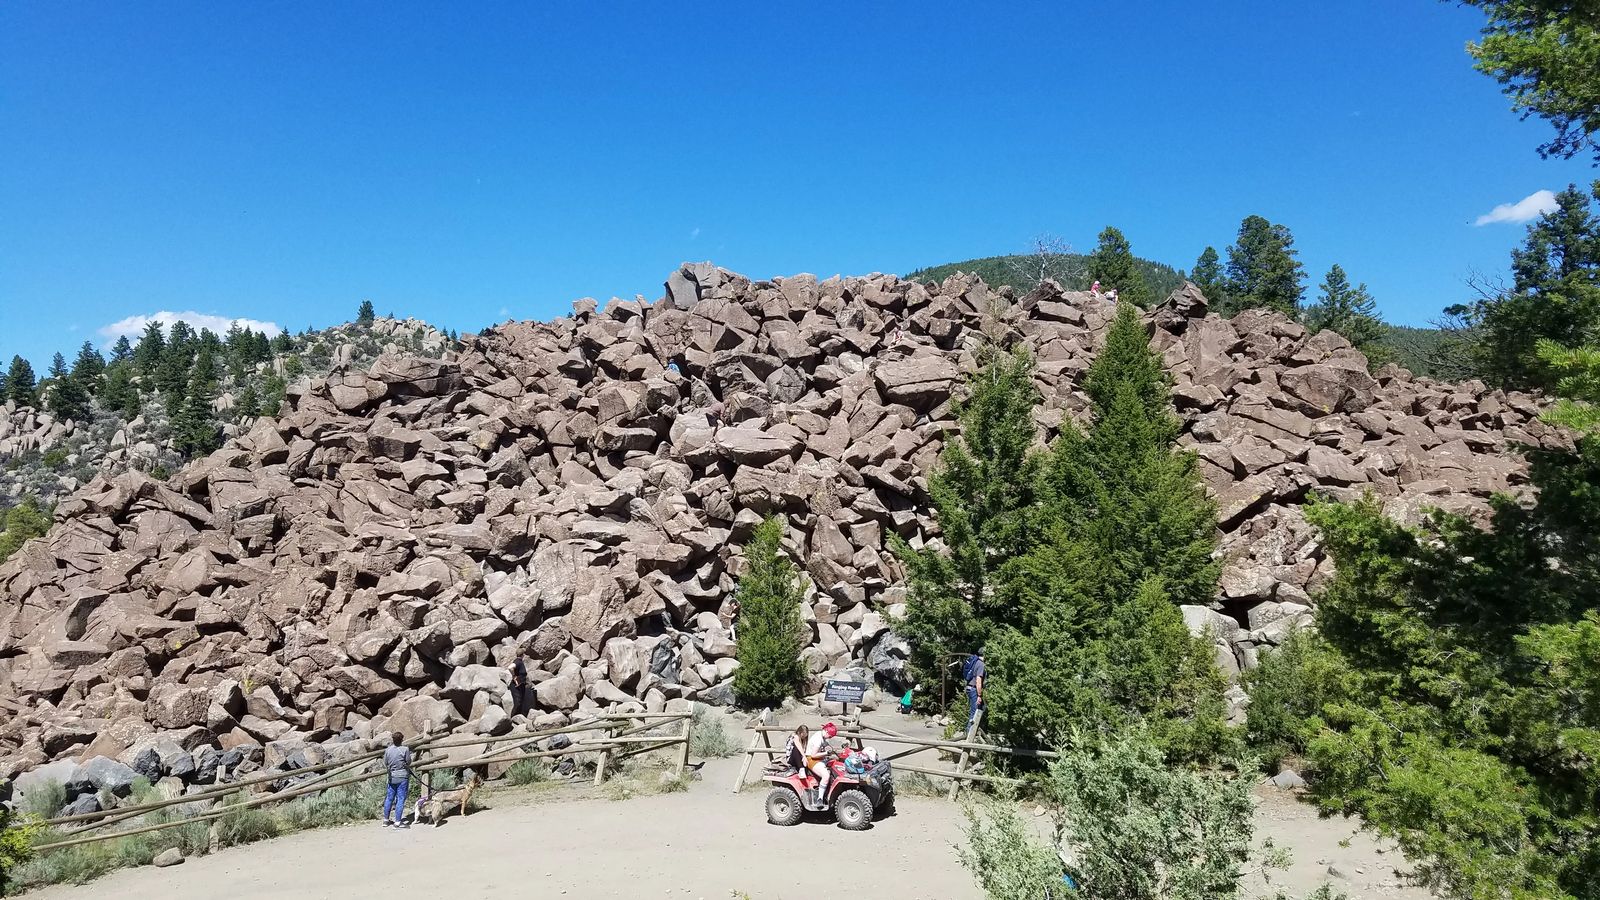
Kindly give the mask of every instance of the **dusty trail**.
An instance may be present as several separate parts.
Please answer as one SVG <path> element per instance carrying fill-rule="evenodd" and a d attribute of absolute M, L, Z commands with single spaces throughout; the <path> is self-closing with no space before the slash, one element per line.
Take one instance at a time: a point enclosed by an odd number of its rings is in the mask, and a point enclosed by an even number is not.
<path fill-rule="evenodd" d="M 784 900 L 845 894 L 870 900 L 983 900 L 952 849 L 961 836 L 960 808 L 941 799 L 901 797 L 899 813 L 858 834 L 817 822 L 784 829 L 765 824 L 761 791 L 730 792 L 741 757 L 710 761 L 689 791 L 620 801 L 575 795 L 589 792 L 564 786 L 487 796 L 487 809 L 440 827 L 393 831 L 373 823 L 307 832 L 187 861 L 176 868 L 122 870 L 83 887 L 52 887 L 26 895 L 33 900 L 262 900 L 277 898 L 328 900 L 410 897 L 467 898 L 730 898 L 743 891 L 754 900 Z M 1330 865 L 1344 876 L 1332 880 L 1354 900 L 1427 900 L 1429 893 L 1399 886 L 1392 869 L 1401 859 L 1343 821 L 1320 820 L 1312 809 L 1277 791 L 1262 791 L 1256 817 L 1258 837 L 1269 837 L 1294 852 L 1294 866 L 1277 881 L 1298 898 L 1327 878 Z M 902 719 L 906 732 L 921 729 Z"/>

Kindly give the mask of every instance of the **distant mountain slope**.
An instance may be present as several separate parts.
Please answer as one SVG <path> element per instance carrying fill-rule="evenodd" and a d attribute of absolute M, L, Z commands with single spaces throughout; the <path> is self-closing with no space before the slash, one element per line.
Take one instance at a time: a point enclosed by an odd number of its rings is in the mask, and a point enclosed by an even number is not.
<path fill-rule="evenodd" d="M 991 286 L 1011 285 L 1021 291 L 1034 287 L 1023 274 L 1028 268 L 1028 257 L 1024 255 L 1009 255 L 976 259 L 922 268 L 905 275 L 906 279 L 920 282 L 941 281 L 958 271 L 978 276 Z M 1183 273 L 1167 265 L 1143 259 L 1136 259 L 1136 263 L 1155 297 L 1162 298 L 1182 285 L 1184 277 Z M 1081 254 L 1069 254 L 1067 258 L 1069 268 L 1077 274 L 1062 285 L 1065 290 L 1086 290 L 1091 284 L 1087 275 L 1088 257 Z"/>

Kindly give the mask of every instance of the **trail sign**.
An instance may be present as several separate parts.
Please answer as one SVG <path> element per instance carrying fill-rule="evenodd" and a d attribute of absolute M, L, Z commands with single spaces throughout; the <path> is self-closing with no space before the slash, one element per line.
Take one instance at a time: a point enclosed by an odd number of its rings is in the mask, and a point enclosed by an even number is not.
<path fill-rule="evenodd" d="M 849 704 L 859 704 L 863 701 L 868 685 L 862 682 L 829 680 L 826 684 L 824 696 L 825 701 Z"/>

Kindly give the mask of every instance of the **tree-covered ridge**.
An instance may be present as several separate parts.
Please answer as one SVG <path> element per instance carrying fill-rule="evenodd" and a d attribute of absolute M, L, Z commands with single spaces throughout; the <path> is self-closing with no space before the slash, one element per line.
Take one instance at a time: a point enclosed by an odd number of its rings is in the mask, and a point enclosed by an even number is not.
<path fill-rule="evenodd" d="M 958 272 L 976 275 L 992 286 L 1010 285 L 1020 291 L 1031 289 L 1034 285 L 1022 283 L 1027 278 L 1019 273 L 1029 269 L 1029 254 L 1015 254 L 976 259 L 921 268 L 905 275 L 906 279 L 920 282 L 941 281 Z M 1184 281 L 1184 273 L 1165 264 L 1135 257 L 1132 264 L 1154 297 L 1158 299 L 1181 287 Z M 1094 281 L 1091 271 L 1092 256 L 1085 254 L 1063 254 L 1066 276 L 1060 279 L 1065 290 L 1087 290 Z"/>
<path fill-rule="evenodd" d="M 98 474 L 137 468 L 159 476 L 212 449 L 259 415 L 276 415 L 288 386 L 299 379 L 321 377 L 338 365 L 367 366 L 386 349 L 436 357 L 456 346 L 455 336 L 416 320 L 373 316 L 367 303 L 354 323 L 273 336 L 237 326 L 222 334 L 176 322 L 167 327 L 152 323 L 135 341 L 123 336 L 104 352 L 86 340 L 70 364 L 59 352 L 41 380 L 27 361 L 16 356 L 0 375 L 0 497 L 0 510 L 29 497 L 47 506 Z"/>

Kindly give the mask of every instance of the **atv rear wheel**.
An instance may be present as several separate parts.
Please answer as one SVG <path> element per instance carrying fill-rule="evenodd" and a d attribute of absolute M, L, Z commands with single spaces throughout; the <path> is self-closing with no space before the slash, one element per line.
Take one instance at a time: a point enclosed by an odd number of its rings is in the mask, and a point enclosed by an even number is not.
<path fill-rule="evenodd" d="M 782 786 L 771 788 L 766 799 L 766 807 L 767 817 L 770 824 L 782 826 L 793 826 L 801 821 L 803 809 L 800 799 L 793 789 Z"/>
<path fill-rule="evenodd" d="M 845 789 L 837 798 L 834 805 L 835 818 L 840 827 L 846 830 L 858 831 L 867 829 L 871 825 L 873 814 L 872 802 L 865 792 L 857 789 Z"/>

